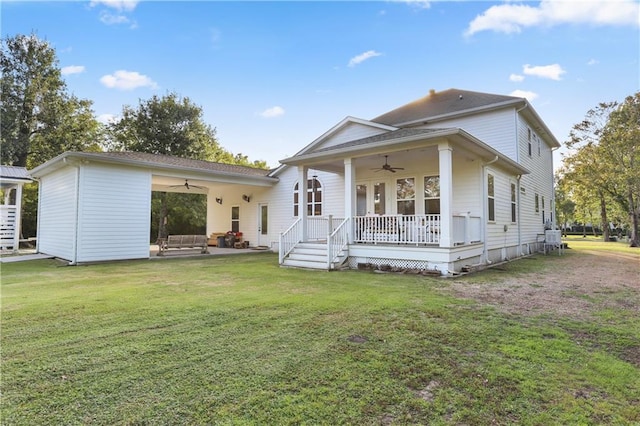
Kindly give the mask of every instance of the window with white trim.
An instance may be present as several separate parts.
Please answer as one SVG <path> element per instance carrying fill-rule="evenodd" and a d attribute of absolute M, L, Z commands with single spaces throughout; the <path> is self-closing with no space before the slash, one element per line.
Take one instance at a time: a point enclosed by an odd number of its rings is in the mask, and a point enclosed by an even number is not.
<path fill-rule="evenodd" d="M 319 180 L 315 177 L 307 180 L 306 198 L 307 212 L 308 216 L 322 216 L 322 186 Z M 299 185 L 297 182 L 294 187 L 293 201 L 294 209 L 294 215 L 296 218 L 299 214 L 299 206 L 301 198 L 300 196 Z"/>
<path fill-rule="evenodd" d="M 516 185 L 515 183 L 511 183 L 511 222 L 514 223 L 517 221 L 517 196 Z"/>
<path fill-rule="evenodd" d="M 534 197 L 535 213 L 538 214 L 540 210 L 539 207 L 539 195 L 536 193 Z"/>
<path fill-rule="evenodd" d="M 487 189 L 488 211 L 488 221 L 492 222 L 495 221 L 495 193 L 494 176 L 491 174 L 487 174 Z"/>
<path fill-rule="evenodd" d="M 415 178 L 404 178 L 396 180 L 397 214 L 415 215 L 415 197 L 416 193 L 415 188 Z"/>
<path fill-rule="evenodd" d="M 530 128 L 528 128 L 528 155 L 531 156 L 532 154 L 532 132 Z"/>
<path fill-rule="evenodd" d="M 439 176 L 425 176 L 424 179 L 424 208 L 425 214 L 440 214 L 440 197 Z"/>
<path fill-rule="evenodd" d="M 231 231 L 234 232 L 239 232 L 240 228 L 239 221 L 240 221 L 239 216 L 239 211 L 240 207 L 238 206 L 232 206 L 231 209 Z"/>

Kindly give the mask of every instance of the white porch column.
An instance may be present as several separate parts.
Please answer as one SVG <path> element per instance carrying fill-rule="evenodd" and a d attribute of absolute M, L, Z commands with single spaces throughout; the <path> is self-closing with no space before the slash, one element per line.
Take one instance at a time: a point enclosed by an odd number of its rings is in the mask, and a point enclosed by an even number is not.
<path fill-rule="evenodd" d="M 22 191 L 22 184 L 18 184 L 16 188 L 16 199 L 15 203 L 16 209 L 15 223 L 14 238 L 13 251 L 17 253 L 19 250 L 19 245 L 21 233 L 21 213 Z"/>
<path fill-rule="evenodd" d="M 308 166 L 298 166 L 298 214 L 301 221 L 301 239 L 303 242 L 308 240 L 307 205 L 307 184 Z"/>
<path fill-rule="evenodd" d="M 353 218 L 356 214 L 356 186 L 355 179 L 356 181 L 355 166 L 352 158 L 346 158 L 344 161 L 344 170 L 345 174 L 344 181 L 345 186 L 344 191 L 344 210 L 345 218 Z M 348 226 L 348 240 L 349 244 L 352 244 L 354 239 L 354 231 L 353 226 Z"/>
<path fill-rule="evenodd" d="M 452 247 L 452 205 L 453 199 L 452 194 L 453 190 L 452 181 L 452 149 L 448 142 L 443 142 L 438 145 L 439 155 L 439 168 L 440 190 L 440 213 L 441 217 L 440 230 L 440 238 L 439 247 Z"/>

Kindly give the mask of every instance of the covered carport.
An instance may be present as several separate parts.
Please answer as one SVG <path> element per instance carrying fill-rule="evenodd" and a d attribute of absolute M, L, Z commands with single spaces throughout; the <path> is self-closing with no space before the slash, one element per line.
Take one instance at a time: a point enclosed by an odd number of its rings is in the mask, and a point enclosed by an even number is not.
<path fill-rule="evenodd" d="M 269 176 L 269 170 L 161 155 L 132 152 L 88 153 L 84 152 L 67 152 L 30 171 L 30 175 L 39 181 L 38 238 L 37 251 L 67 260 L 72 264 L 100 261 L 149 258 L 151 207 L 151 191 L 163 191 L 206 194 L 207 200 L 207 234 L 230 229 L 232 207 L 243 207 L 243 216 L 235 220 L 245 220 L 247 238 L 257 239 L 260 210 L 254 202 L 263 198 L 268 200 L 270 190 L 279 179 Z"/>

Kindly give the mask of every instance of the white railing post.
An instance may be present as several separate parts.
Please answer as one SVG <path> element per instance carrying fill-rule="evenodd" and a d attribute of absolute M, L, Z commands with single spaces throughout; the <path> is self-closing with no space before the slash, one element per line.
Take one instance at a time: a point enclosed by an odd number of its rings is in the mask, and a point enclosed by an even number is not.
<path fill-rule="evenodd" d="M 464 215 L 465 236 L 464 240 L 464 244 L 466 245 L 470 244 L 471 239 L 470 218 L 470 212 L 466 212 Z"/>

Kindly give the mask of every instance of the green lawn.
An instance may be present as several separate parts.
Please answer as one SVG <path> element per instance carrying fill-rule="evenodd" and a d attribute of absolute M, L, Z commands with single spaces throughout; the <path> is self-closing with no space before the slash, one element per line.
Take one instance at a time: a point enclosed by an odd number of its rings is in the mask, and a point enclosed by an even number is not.
<path fill-rule="evenodd" d="M 328 273 L 278 268 L 276 255 L 262 254 L 123 262 L 69 268 L 52 260 L 2 264 L 2 398 L 1 425 L 146 424 L 365 425 L 388 424 L 640 424 L 640 368 L 619 356 L 625 349 L 640 349 L 640 318 L 611 315 L 578 327 L 601 336 L 616 336 L 589 345 L 568 330 L 578 326 L 560 317 L 529 317 L 503 314 L 478 303 L 454 298 L 446 290 L 449 280 L 415 276 L 354 271 Z M 509 265 L 515 272 L 529 268 L 530 260 L 520 260 Z M 558 256 L 541 256 L 536 264 L 552 267 Z M 567 256 L 581 255 L 573 249 Z"/>

